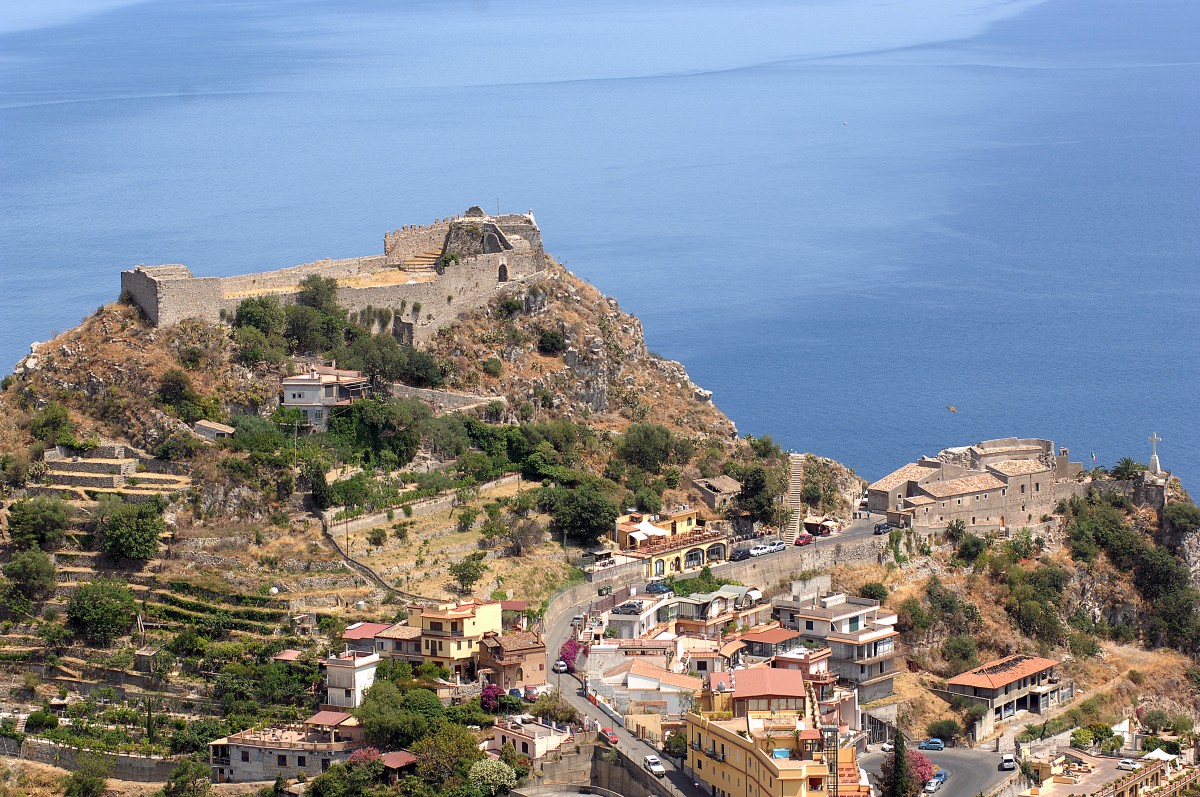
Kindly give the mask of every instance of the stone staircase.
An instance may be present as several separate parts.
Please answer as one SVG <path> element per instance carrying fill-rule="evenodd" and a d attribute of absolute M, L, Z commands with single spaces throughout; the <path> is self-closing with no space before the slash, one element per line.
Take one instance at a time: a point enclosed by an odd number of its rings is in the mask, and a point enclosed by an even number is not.
<path fill-rule="evenodd" d="M 414 275 L 429 274 L 436 274 L 436 265 L 442 254 L 440 249 L 438 250 L 431 250 L 417 254 L 402 260 L 399 268 Z"/>
<path fill-rule="evenodd" d="M 805 513 L 801 495 L 803 484 L 802 476 L 805 457 L 801 454 L 789 454 L 789 472 L 788 489 L 785 501 L 785 505 L 789 512 L 789 521 L 781 533 L 781 539 L 785 544 L 793 545 L 800 534 Z"/>

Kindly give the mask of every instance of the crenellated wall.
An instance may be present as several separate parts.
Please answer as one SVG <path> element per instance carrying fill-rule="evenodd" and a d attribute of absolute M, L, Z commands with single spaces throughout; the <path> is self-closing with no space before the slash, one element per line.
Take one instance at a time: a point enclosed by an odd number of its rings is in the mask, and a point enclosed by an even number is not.
<path fill-rule="evenodd" d="M 338 302 L 351 311 L 390 308 L 394 314 L 390 331 L 404 342 L 422 343 L 431 339 L 438 329 L 466 311 L 480 307 L 508 287 L 544 270 L 548 263 L 533 213 L 490 217 L 474 206 L 462 217 L 440 219 L 429 225 L 411 225 L 384 234 L 384 254 L 336 260 L 328 259 L 277 270 L 222 278 L 197 278 L 184 265 L 140 266 L 121 273 L 122 297 L 136 304 L 153 324 L 165 327 L 189 318 L 215 323 L 232 319 L 241 300 L 271 294 L 284 303 L 295 302 L 302 279 L 313 274 L 339 280 Z"/>

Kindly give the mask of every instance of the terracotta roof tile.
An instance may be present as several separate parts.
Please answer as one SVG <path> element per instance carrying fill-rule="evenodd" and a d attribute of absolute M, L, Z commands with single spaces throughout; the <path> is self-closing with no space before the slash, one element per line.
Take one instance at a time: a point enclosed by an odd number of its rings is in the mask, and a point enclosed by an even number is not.
<path fill-rule="evenodd" d="M 1004 488 L 1005 483 L 992 474 L 988 473 L 978 475 L 963 477 L 947 481 L 928 483 L 920 488 L 936 499 L 941 499 Z"/>
<path fill-rule="evenodd" d="M 938 466 L 927 465 L 920 463 L 909 463 L 868 486 L 872 490 L 889 491 L 908 481 L 918 481 L 936 471 Z"/>
<path fill-rule="evenodd" d="M 1023 654 L 1015 654 L 988 663 L 947 680 L 948 684 L 995 689 L 1003 687 L 1020 679 L 1059 665 L 1059 661 L 1045 658 L 1033 657 Z"/>

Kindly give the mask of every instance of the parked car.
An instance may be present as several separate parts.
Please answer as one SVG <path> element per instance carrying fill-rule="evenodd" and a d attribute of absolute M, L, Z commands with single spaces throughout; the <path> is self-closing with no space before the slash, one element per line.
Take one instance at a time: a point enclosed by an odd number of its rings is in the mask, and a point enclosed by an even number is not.
<path fill-rule="evenodd" d="M 881 752 L 888 753 L 893 752 L 895 748 L 894 742 L 889 740 L 881 744 L 880 749 Z"/>
<path fill-rule="evenodd" d="M 519 688 L 513 688 L 508 691 L 508 695 L 513 698 L 522 699 L 525 695 L 524 691 Z"/>
<path fill-rule="evenodd" d="M 881 522 L 874 525 L 873 534 L 878 535 L 887 534 L 898 527 L 888 522 Z"/>
<path fill-rule="evenodd" d="M 787 545 L 781 541 L 777 541 L 767 545 L 768 552 L 771 553 L 787 550 Z"/>
<path fill-rule="evenodd" d="M 749 554 L 750 556 L 755 557 L 762 556 L 771 553 L 770 547 L 766 545 L 756 545 L 750 549 Z"/>
<path fill-rule="evenodd" d="M 576 614 L 572 619 L 572 626 L 578 627 L 583 625 L 585 620 L 585 616 L 580 614 Z"/>
<path fill-rule="evenodd" d="M 943 781 L 933 778 L 927 782 L 923 790 L 927 794 L 932 794 L 939 790 L 943 784 Z"/>
<path fill-rule="evenodd" d="M 564 660 L 560 659 L 555 662 L 552 668 L 554 672 L 559 673 L 564 673 L 568 672 L 568 665 Z"/>
<path fill-rule="evenodd" d="M 730 558 L 731 562 L 743 561 L 749 559 L 752 555 L 749 549 L 739 549 L 734 551 Z"/>
<path fill-rule="evenodd" d="M 648 594 L 665 594 L 671 592 L 670 588 L 663 582 L 651 582 L 646 585 L 645 592 Z"/>
<path fill-rule="evenodd" d="M 601 737 L 611 745 L 618 745 L 619 740 L 612 728 L 603 728 L 601 731 Z"/>
<path fill-rule="evenodd" d="M 1129 759 L 1122 759 L 1117 765 L 1117 770 L 1134 771 L 1141 769 L 1143 765 L 1139 762 Z"/>
<path fill-rule="evenodd" d="M 1017 769 L 1018 764 L 1013 754 L 1004 754 L 1002 757 L 999 768 L 1003 770 L 1009 771 Z"/>
<path fill-rule="evenodd" d="M 644 607 L 642 601 L 628 601 L 617 606 L 612 609 L 612 614 L 633 615 L 640 614 Z"/>
<path fill-rule="evenodd" d="M 921 741 L 918 746 L 920 750 L 940 751 L 945 749 L 945 743 L 939 738 L 934 737 Z"/>
<path fill-rule="evenodd" d="M 795 545 L 800 546 L 808 545 L 814 542 L 813 536 L 809 534 L 799 534 L 795 541 Z"/>
<path fill-rule="evenodd" d="M 644 757 L 644 765 L 645 769 L 655 776 L 661 778 L 665 777 L 666 770 L 661 761 L 656 755 L 648 755 Z"/>

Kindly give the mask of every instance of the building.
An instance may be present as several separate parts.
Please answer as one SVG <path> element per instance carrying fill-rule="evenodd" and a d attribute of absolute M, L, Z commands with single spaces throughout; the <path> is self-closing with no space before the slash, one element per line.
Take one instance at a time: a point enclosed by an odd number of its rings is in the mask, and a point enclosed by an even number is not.
<path fill-rule="evenodd" d="M 542 758 L 574 737 L 568 727 L 559 727 L 531 718 L 526 719 L 516 719 L 496 723 L 493 727 L 492 736 L 487 747 L 489 751 L 499 754 L 505 743 L 512 743 L 517 753 L 525 755 L 534 760 Z"/>
<path fill-rule="evenodd" d="M 478 657 L 478 673 L 486 676 L 489 682 L 501 687 L 506 691 L 539 686 L 546 683 L 546 646 L 539 634 L 523 631 L 500 634 L 486 631 L 481 638 Z"/>
<path fill-rule="evenodd" d="M 697 479 L 692 482 L 699 492 L 704 503 L 712 509 L 717 511 L 722 510 L 731 505 L 740 493 L 742 486 L 738 481 L 726 475 L 722 475 L 712 478 L 703 478 Z"/>
<path fill-rule="evenodd" d="M 366 653 L 377 652 L 375 641 L 376 635 L 386 631 L 393 626 L 387 623 L 356 622 L 347 626 L 341 638 L 347 649 Z"/>
<path fill-rule="evenodd" d="M 685 770 L 713 797 L 822 797 L 835 793 L 840 797 L 869 797 L 871 788 L 865 772 L 859 769 L 855 747 L 841 745 L 837 730 L 822 732 L 801 712 L 777 712 L 774 716 L 757 712 L 727 720 L 723 714 L 689 712 L 684 716 L 685 729 L 689 742 Z"/>
<path fill-rule="evenodd" d="M 743 634 L 739 639 L 745 646 L 744 655 L 753 657 L 768 658 L 793 651 L 802 645 L 800 632 L 782 627 L 776 627 Z"/>
<path fill-rule="evenodd" d="M 1076 494 L 1082 463 L 1069 461 L 1069 450 L 1061 448 L 1056 456 L 1053 440 L 1004 438 L 980 442 L 972 446 L 944 449 L 935 457 L 926 457 L 902 467 L 872 484 L 868 487 L 868 509 L 885 515 L 893 522 L 922 527 L 942 527 L 959 519 L 971 527 L 1004 528 L 1035 523 L 1044 515 L 1053 512 L 1059 500 Z"/>
<path fill-rule="evenodd" d="M 832 652 L 829 647 L 812 648 L 802 648 L 777 655 L 768 663 L 773 669 L 798 670 L 802 675 L 810 696 L 816 699 L 819 718 L 822 725 L 835 725 L 851 730 L 865 729 L 864 717 L 860 709 L 857 689 L 839 687 L 837 675 L 828 667 Z"/>
<path fill-rule="evenodd" d="M 607 628 L 613 630 L 619 638 L 628 640 L 640 638 L 648 634 L 660 623 L 658 611 L 675 597 L 668 593 L 661 595 L 648 595 L 632 597 L 620 603 L 606 614 Z"/>
<path fill-rule="evenodd" d="M 588 691 L 597 695 L 620 714 L 657 713 L 669 720 L 679 720 L 685 711 L 693 705 L 696 695 L 703 686 L 701 678 L 676 673 L 633 658 L 597 676 L 589 672 Z"/>
<path fill-rule="evenodd" d="M 332 708 L 353 708 L 361 705 L 365 691 L 373 685 L 380 658 L 377 654 L 358 651 L 347 651 L 325 659 L 322 663 L 326 669 L 326 696 L 325 705 Z"/>
<path fill-rule="evenodd" d="M 656 515 L 633 513 L 619 516 L 614 526 L 612 537 L 625 557 L 643 560 L 643 576 L 649 578 L 676 574 L 725 560 L 731 548 L 730 533 L 724 522 L 709 523 L 699 515 L 701 511 L 682 505 L 671 512 Z"/>
<path fill-rule="evenodd" d="M 1021 654 L 1014 654 L 965 672 L 946 681 L 946 697 L 958 696 L 989 708 L 989 712 L 978 729 L 979 734 L 989 735 L 995 723 L 1010 719 L 1022 710 L 1040 714 L 1074 698 L 1074 680 L 1056 674 L 1060 661 Z"/>
<path fill-rule="evenodd" d="M 305 373 L 283 378 L 282 383 L 282 403 L 284 407 L 300 410 L 304 413 L 308 426 L 318 431 L 325 431 L 333 407 L 347 406 L 354 400 L 365 396 L 370 380 L 357 371 L 337 369 L 333 367 L 311 365 Z"/>
<path fill-rule="evenodd" d="M 281 775 L 286 778 L 293 778 L 302 773 L 310 777 L 327 770 L 332 764 L 344 761 L 356 750 L 364 746 L 362 731 L 357 719 L 344 712 L 322 710 L 300 724 L 256 730 L 251 729 L 209 742 L 209 755 L 213 782 L 220 783 L 270 781 Z"/>
<path fill-rule="evenodd" d="M 502 608 L 500 602 L 468 600 L 462 603 L 448 603 L 421 610 L 419 618 L 421 630 L 421 652 L 426 662 L 432 662 L 444 667 L 457 678 L 470 678 L 474 673 L 481 640 L 486 633 L 500 634 L 502 630 Z"/>
<path fill-rule="evenodd" d="M 658 609 L 656 617 L 658 624 L 668 624 L 676 634 L 687 634 L 716 639 L 733 627 L 754 627 L 770 620 L 772 612 L 770 604 L 763 603 L 763 593 L 756 588 L 738 585 L 724 585 L 711 592 L 669 597 Z"/>
<path fill-rule="evenodd" d="M 385 775 L 389 785 L 394 785 L 401 777 L 414 771 L 418 760 L 416 756 L 405 750 L 387 752 L 380 757 L 383 764 Z"/>
<path fill-rule="evenodd" d="M 778 600 L 773 603 L 776 618 L 783 627 L 798 631 L 803 642 L 812 646 L 827 646 L 831 649 L 830 668 L 842 679 L 857 687 L 860 701 L 865 703 L 892 695 L 896 666 L 897 615 L 880 607 L 879 601 L 834 592 L 826 593 L 817 592 L 794 596 L 789 600 Z"/>
<path fill-rule="evenodd" d="M 406 623 L 396 623 L 374 634 L 374 651 L 384 658 L 405 660 L 413 664 L 422 664 L 424 660 L 421 650 L 421 642 L 422 630 L 420 626 L 413 626 Z"/>
<path fill-rule="evenodd" d="M 1143 755 L 1138 761 L 1139 768 L 1132 770 L 1118 768 L 1119 758 L 1094 756 L 1072 748 L 1064 752 L 1053 749 L 1048 752 L 1026 758 L 1025 762 L 1037 773 L 1040 786 L 1021 791 L 1019 797 L 1138 797 L 1152 792 L 1156 797 L 1176 797 L 1176 795 L 1193 793 L 1200 776 L 1200 770 L 1193 768 L 1180 773 L 1165 761 Z"/>
<path fill-rule="evenodd" d="M 639 639 L 605 639 L 590 646 L 587 659 L 589 672 L 605 672 L 634 658 L 664 669 L 672 668 L 676 653 L 676 641 L 668 639 L 657 640 Z"/>
<path fill-rule="evenodd" d="M 218 439 L 231 438 L 236 430 L 231 426 L 207 420 L 198 420 L 193 427 L 193 431 L 198 435 L 211 441 Z"/>

